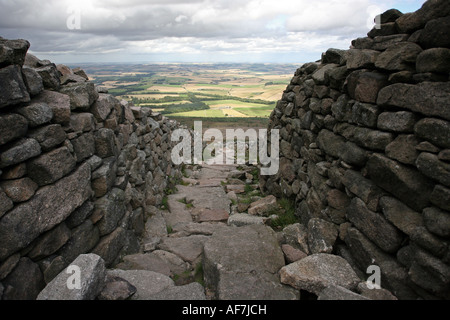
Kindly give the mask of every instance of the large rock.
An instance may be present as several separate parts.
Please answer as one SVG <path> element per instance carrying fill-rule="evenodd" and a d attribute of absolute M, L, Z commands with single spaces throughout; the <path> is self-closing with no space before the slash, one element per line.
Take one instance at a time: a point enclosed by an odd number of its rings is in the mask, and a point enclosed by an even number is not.
<path fill-rule="evenodd" d="M 78 83 L 71 83 L 61 88 L 60 92 L 69 95 L 70 101 L 71 110 L 84 111 L 88 111 L 92 104 L 98 99 L 99 95 L 95 89 L 95 85 L 91 82 L 86 82 L 82 83 L 76 82 Z"/>
<path fill-rule="evenodd" d="M 175 300 L 179 301 L 184 300 L 196 301 L 197 300 L 206 300 L 205 291 L 201 284 L 196 282 L 181 286 L 177 286 L 169 287 L 162 291 L 150 297 L 149 300 L 164 300 L 168 301 Z"/>
<path fill-rule="evenodd" d="M 99 96 L 95 103 L 92 105 L 91 110 L 92 113 L 99 122 L 105 121 L 113 109 L 118 105 L 119 105 L 119 101 L 112 96 L 108 94 L 99 94 Z"/>
<path fill-rule="evenodd" d="M 76 161 L 69 151 L 67 147 L 62 147 L 41 155 L 37 158 L 32 160 L 27 163 L 27 171 L 30 178 L 36 182 L 40 186 L 48 185 L 53 183 L 70 173 L 76 167 Z"/>
<path fill-rule="evenodd" d="M 4 300 L 34 300 L 45 285 L 42 273 L 38 265 L 28 258 L 24 257 L 19 260 L 17 265 L 11 273 L 2 282 L 5 287 L 5 291 L 2 298 Z"/>
<path fill-rule="evenodd" d="M 68 125 L 70 122 L 71 111 L 70 106 L 70 98 L 68 95 L 53 91 L 44 90 L 41 94 L 35 97 L 33 101 L 38 102 L 43 102 L 47 104 L 51 108 L 53 113 L 53 117 L 52 122 L 63 125 Z"/>
<path fill-rule="evenodd" d="M 105 158 L 118 155 L 118 149 L 116 144 L 114 131 L 106 128 L 101 128 L 96 134 L 95 139 L 96 151 L 96 155 L 102 158 Z"/>
<path fill-rule="evenodd" d="M 437 156 L 433 154 L 429 153 L 423 152 L 418 157 L 416 161 L 416 165 L 420 172 L 424 174 L 424 175 L 433 179 L 450 188 L 450 164 L 439 160 Z"/>
<path fill-rule="evenodd" d="M 411 209 L 406 205 L 398 200 L 391 197 L 385 196 L 380 199 L 380 206 L 385 217 L 388 220 L 401 231 L 410 236 L 412 235 L 417 227 L 423 225 L 423 219 L 421 214 Z"/>
<path fill-rule="evenodd" d="M 115 268 L 125 270 L 147 270 L 152 271 L 163 274 L 168 276 L 172 276 L 170 265 L 158 256 L 153 253 L 147 253 L 143 254 L 138 254 L 128 255 L 124 257 L 122 262 L 118 264 Z"/>
<path fill-rule="evenodd" d="M 29 159 L 37 156 L 41 154 L 41 148 L 38 142 L 34 139 L 29 138 L 27 139 L 23 138 L 9 146 L 9 148 L 3 151 L 0 155 L 0 168 L 2 168 L 17 164 L 25 161 Z"/>
<path fill-rule="evenodd" d="M 4 67 L 10 65 L 16 65 L 23 66 L 25 59 L 26 54 L 31 44 L 27 40 L 19 39 L 15 40 L 11 40 L 0 38 L 0 67 Z"/>
<path fill-rule="evenodd" d="M 125 193 L 122 189 L 114 188 L 108 194 L 101 198 L 96 201 L 94 215 L 97 217 L 101 217 L 100 221 L 97 224 L 101 235 L 105 235 L 111 233 L 117 226 L 120 220 L 122 219 L 126 212 Z"/>
<path fill-rule="evenodd" d="M 450 49 L 444 48 L 433 48 L 424 51 L 418 55 L 416 63 L 416 68 L 417 72 L 421 73 L 425 73 L 430 72 L 448 74 L 450 71 Z"/>
<path fill-rule="evenodd" d="M 23 79 L 27 87 L 28 91 L 31 96 L 35 96 L 39 94 L 44 90 L 44 86 L 42 78 L 36 70 L 32 68 L 24 66 L 22 70 Z"/>
<path fill-rule="evenodd" d="M 38 185 L 28 177 L 19 179 L 9 180 L 0 182 L 0 185 L 8 197 L 15 202 L 23 202 L 28 200 L 34 195 L 36 190 L 38 189 Z"/>
<path fill-rule="evenodd" d="M 60 78 L 60 74 L 58 70 L 57 69 L 55 64 L 49 64 L 35 69 L 38 73 L 42 79 L 44 86 L 45 89 L 59 90 L 61 86 Z"/>
<path fill-rule="evenodd" d="M 427 116 L 435 116 L 450 120 L 450 105 L 448 102 L 448 98 L 450 94 L 450 82 L 424 82 L 416 85 L 406 84 L 394 84 L 381 89 L 378 96 L 377 103 L 378 105 L 386 107 L 397 107 L 421 113 Z"/>
<path fill-rule="evenodd" d="M 191 235 L 193 236 L 178 238 L 164 238 L 161 242 L 157 247 L 160 250 L 168 251 L 173 253 L 179 256 L 185 261 L 190 263 L 194 265 L 198 262 L 201 257 L 203 250 L 203 246 L 205 242 L 210 238 L 203 235 Z"/>
<path fill-rule="evenodd" d="M 380 53 L 379 51 L 366 49 L 349 49 L 347 56 L 347 63 L 346 65 L 348 69 L 373 68 L 376 60 Z"/>
<path fill-rule="evenodd" d="M 157 294 L 165 290 L 166 289 L 174 287 L 174 283 L 172 279 L 165 275 L 151 271 L 145 270 L 124 270 L 116 269 L 114 270 L 108 270 L 108 276 L 118 277 L 122 278 L 127 281 L 137 289 L 136 293 L 129 299 L 134 300 L 148 300 Z"/>
<path fill-rule="evenodd" d="M 96 148 L 95 138 L 93 133 L 89 132 L 83 134 L 75 139 L 71 140 L 76 158 L 76 160 L 78 163 L 83 161 L 88 158 L 92 157 L 95 154 Z"/>
<path fill-rule="evenodd" d="M 278 209 L 278 206 L 276 198 L 272 195 L 270 195 L 266 197 L 250 204 L 250 206 L 248 210 L 248 213 L 252 215 L 258 215 L 263 216 L 274 210 Z"/>
<path fill-rule="evenodd" d="M 351 202 L 347 210 L 347 216 L 350 222 L 383 250 L 387 252 L 394 253 L 400 248 L 403 238 L 400 232 L 381 215 L 368 209 L 363 201 L 355 197 Z"/>
<path fill-rule="evenodd" d="M 437 146 L 444 148 L 450 148 L 450 122 L 439 119 L 430 118 L 426 118 L 421 120 L 415 125 L 414 130 L 417 136 L 430 142 Z"/>
<path fill-rule="evenodd" d="M 430 1 L 426 1 L 420 9 L 413 13 L 406 14 L 400 17 L 396 20 L 396 24 L 398 29 L 401 33 L 411 33 L 419 29 L 423 28 L 428 21 L 436 18 L 443 17 L 450 15 L 450 6 L 447 0 L 431 0 Z"/>
<path fill-rule="evenodd" d="M 318 300 L 331 300 L 335 301 L 342 300 L 370 300 L 370 299 L 359 294 L 353 292 L 343 287 L 334 285 L 330 285 L 332 286 L 326 288 L 326 289 L 322 290 L 318 297 Z"/>
<path fill-rule="evenodd" d="M 0 69 L 0 86 L 3 90 L 0 90 L 0 109 L 8 106 L 30 101 L 30 97 L 23 79 L 20 67 L 16 65 L 12 65 L 5 68 Z"/>
<path fill-rule="evenodd" d="M 378 56 L 375 65 L 377 68 L 386 70 L 391 71 L 414 70 L 417 56 L 422 52 L 422 48 L 418 45 L 414 43 L 410 42 L 401 42 L 393 46 L 388 48 L 382 53 Z"/>
<path fill-rule="evenodd" d="M 339 256 L 322 253 L 318 254 L 314 254 L 284 267 L 280 270 L 281 282 L 300 290 L 304 290 L 319 295 L 323 290 L 332 285 L 340 286 L 353 291 L 357 286 L 360 280 L 356 274 L 345 259 Z"/>
<path fill-rule="evenodd" d="M 203 265 L 204 277 L 206 285 L 211 287 L 215 293 L 216 298 L 220 300 L 239 299 L 281 299 L 285 300 L 298 299 L 297 293 L 293 290 L 280 284 L 277 275 L 278 270 L 285 264 L 283 254 L 279 246 L 274 232 L 269 227 L 258 225 L 250 226 L 226 230 L 216 232 L 205 244 Z"/>
<path fill-rule="evenodd" d="M 45 126 L 44 127 L 38 128 L 29 132 L 28 136 L 38 141 L 41 147 L 42 151 L 48 151 L 61 144 L 66 140 L 66 134 L 61 125 L 57 124 Z"/>
<path fill-rule="evenodd" d="M 421 32 L 419 38 L 419 44 L 424 48 L 450 48 L 450 35 L 444 31 L 450 29 L 450 16 L 446 16 L 448 17 L 444 17 L 428 21 L 425 27 Z"/>
<path fill-rule="evenodd" d="M 447 238 L 450 237 L 450 214 L 444 211 L 434 207 L 424 209 L 423 213 L 425 225 L 429 231 L 439 236 Z"/>
<path fill-rule="evenodd" d="M 350 74 L 347 78 L 346 82 L 349 95 L 354 99 L 361 102 L 370 103 L 376 103 L 378 92 L 389 83 L 387 81 L 387 76 L 381 73 L 375 72 L 370 72 L 366 70 L 362 70 L 360 71 L 356 71 Z"/>
<path fill-rule="evenodd" d="M 413 132 L 414 126 L 416 122 L 416 117 L 413 112 L 401 111 L 396 112 L 385 112 L 381 113 L 378 117 L 377 123 L 377 127 L 382 130 L 392 131 L 397 132 Z"/>
<path fill-rule="evenodd" d="M 318 218 L 311 218 L 308 223 L 308 243 L 310 250 L 313 254 L 318 253 L 332 253 L 335 242 L 338 236 L 338 230 L 336 226 L 332 223 Z"/>
<path fill-rule="evenodd" d="M 89 164 L 86 164 L 79 167 L 74 173 L 67 177 L 60 180 L 53 185 L 44 187 L 38 190 L 33 198 L 29 201 L 17 206 L 6 215 L 1 218 L 0 223 L 0 260 L 2 260 L 13 252 L 23 248 L 42 233 L 49 230 L 67 218 L 76 208 L 80 206 L 88 199 L 91 194 L 90 182 L 91 172 Z M 39 211 L 39 215 L 33 214 Z"/>
<path fill-rule="evenodd" d="M 17 138 L 24 136 L 27 132 L 28 128 L 28 123 L 26 119 L 22 116 L 17 114 L 5 114 L 0 116 L 0 145 L 2 145 Z"/>
<path fill-rule="evenodd" d="M 98 256 L 94 254 L 84 254 L 86 255 L 81 255 L 71 263 L 69 267 L 62 272 L 45 287 L 38 295 L 37 300 L 94 300 L 101 291 L 105 283 L 106 271 L 104 261 Z M 69 288 L 69 284 L 73 284 L 73 277 L 77 277 L 77 273 L 80 277 L 80 288 Z M 75 269 L 71 269 L 74 267 L 78 267 Z"/>
<path fill-rule="evenodd" d="M 391 193 L 399 199 L 410 205 L 414 210 L 421 210 L 427 206 L 434 184 L 428 179 L 417 171 L 409 167 L 404 166 L 393 160 L 387 158 L 380 154 L 373 154 L 369 159 L 367 163 L 367 170 L 372 181 L 376 183 L 378 186 Z"/>

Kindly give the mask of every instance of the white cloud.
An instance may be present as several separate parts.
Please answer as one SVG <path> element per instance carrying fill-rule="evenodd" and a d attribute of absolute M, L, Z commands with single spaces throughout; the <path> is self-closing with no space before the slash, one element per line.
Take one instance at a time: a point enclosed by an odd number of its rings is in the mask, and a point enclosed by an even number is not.
<path fill-rule="evenodd" d="M 50 52 L 97 54 L 102 53 L 106 56 L 112 52 L 122 52 L 126 54 L 151 54 L 168 52 L 186 54 L 216 53 L 226 55 L 232 54 L 263 53 L 273 54 L 290 52 L 298 56 L 303 55 L 308 56 L 330 47 L 347 48 L 352 38 L 362 36 L 368 31 L 367 22 L 371 19 L 367 9 L 375 5 L 384 11 L 399 2 L 417 3 L 418 8 L 425 0 L 323 0 L 319 1 L 303 0 L 131 0 L 127 1 L 111 0 L 35 0 L 31 2 L 27 0 L 0 0 L 0 35 L 12 38 L 26 38 L 32 42 L 32 49 L 43 54 Z M 68 30 L 66 22 L 68 17 L 67 8 L 72 5 L 81 7 L 81 30 Z"/>

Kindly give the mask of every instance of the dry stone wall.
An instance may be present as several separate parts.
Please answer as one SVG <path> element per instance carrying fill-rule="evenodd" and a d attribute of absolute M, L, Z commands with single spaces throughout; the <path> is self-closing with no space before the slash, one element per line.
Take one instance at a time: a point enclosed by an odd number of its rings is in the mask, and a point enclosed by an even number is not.
<path fill-rule="evenodd" d="M 307 233 L 309 249 L 312 253 L 335 253 L 347 259 L 362 277 L 368 277 L 366 270 L 371 265 L 379 265 L 381 272 L 381 286 L 391 290 L 399 299 L 434 298 L 450 299 L 450 36 L 448 32 L 450 24 L 450 1 L 429 0 L 415 13 L 403 14 L 396 10 L 390 10 L 381 15 L 381 29 L 373 28 L 366 37 L 355 39 L 349 50 L 328 49 L 319 62 L 305 64 L 298 69 L 270 117 L 269 129 L 280 129 L 280 172 L 275 176 L 261 177 L 261 187 L 268 193 L 292 199 L 296 205 L 296 213 Z"/>
<path fill-rule="evenodd" d="M 0 299 L 35 299 L 40 290 L 82 253 L 94 253 L 103 258 L 107 266 L 113 265 L 124 255 L 138 252 L 140 248 L 139 240 L 143 233 L 145 220 L 162 201 L 165 189 L 181 175 L 179 168 L 173 166 L 170 156 L 171 147 L 170 134 L 178 124 L 146 109 L 131 106 L 125 101 L 119 101 L 102 89 L 95 86 L 81 69 L 71 69 L 27 54 L 30 44 L 24 40 L 7 40 L 0 37 Z"/>

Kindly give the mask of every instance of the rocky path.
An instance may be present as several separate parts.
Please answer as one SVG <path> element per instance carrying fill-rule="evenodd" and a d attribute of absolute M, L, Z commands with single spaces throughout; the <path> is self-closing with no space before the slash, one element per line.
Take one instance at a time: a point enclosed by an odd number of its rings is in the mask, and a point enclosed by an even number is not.
<path fill-rule="evenodd" d="M 288 220 L 280 224 L 280 218 L 288 214 L 289 209 L 273 196 L 263 196 L 259 193 L 255 168 L 224 165 L 218 166 L 203 165 L 189 167 L 184 170 L 184 179 L 164 198 L 162 209 L 156 209 L 147 220 L 141 253 L 126 256 L 112 269 L 106 270 L 99 256 L 81 255 L 73 264 L 82 266 L 82 270 L 92 270 L 92 276 L 87 277 L 88 288 L 99 282 L 92 279 L 106 279 L 99 295 L 90 297 L 89 290 L 83 291 L 84 297 L 73 296 L 73 291 L 66 289 L 64 295 L 54 288 L 65 288 L 67 274 L 62 273 L 40 294 L 39 299 L 86 299 L 120 300 L 124 299 L 141 300 L 292 300 L 305 299 L 302 292 L 307 293 L 306 298 L 317 297 L 324 300 L 396 299 L 385 289 L 370 290 L 344 258 L 326 252 L 326 240 L 317 245 L 316 238 L 326 239 L 330 231 L 324 226 L 315 227 L 313 223 L 310 228 Z"/>
<path fill-rule="evenodd" d="M 271 299 L 290 300 L 299 298 L 299 292 L 292 287 L 280 283 L 279 271 L 285 264 L 285 258 L 275 232 L 265 224 L 269 218 L 248 214 L 250 203 L 256 203 L 256 210 L 266 210 L 274 207 L 275 199 L 269 198 L 274 203 L 268 203 L 264 198 L 258 206 L 257 201 L 262 198 L 257 190 L 256 176 L 249 173 L 252 168 L 244 170 L 236 165 L 204 165 L 186 168 L 182 181 L 164 201 L 163 208 L 154 213 L 146 222 L 146 236 L 143 242 L 143 253 L 125 256 L 115 269 L 107 271 L 110 278 L 124 279 L 131 283 L 138 290 L 131 299 Z M 245 197 L 247 204 L 241 202 Z"/>

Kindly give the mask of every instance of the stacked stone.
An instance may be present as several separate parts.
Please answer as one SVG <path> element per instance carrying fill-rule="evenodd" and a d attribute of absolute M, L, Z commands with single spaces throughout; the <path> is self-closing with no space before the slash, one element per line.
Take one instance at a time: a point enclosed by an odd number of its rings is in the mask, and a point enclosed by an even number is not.
<path fill-rule="evenodd" d="M 280 129 L 280 172 L 275 176 L 262 177 L 261 185 L 267 193 L 295 200 L 298 216 L 307 234 L 309 249 L 312 253 L 336 253 L 346 258 L 361 275 L 367 277 L 366 271 L 369 265 L 378 265 L 381 269 L 382 286 L 390 290 L 400 299 L 431 298 L 450 298 L 450 34 L 450 2 L 445 0 L 429 0 L 417 12 L 404 14 L 395 9 L 381 14 L 381 29 L 373 28 L 366 37 L 354 40 L 349 50 L 329 49 L 318 63 L 307 63 L 298 69 L 270 117 L 269 129 Z"/>
<path fill-rule="evenodd" d="M 138 252 L 140 248 L 139 238 L 143 234 L 145 219 L 162 201 L 164 191 L 173 178 L 181 175 L 170 159 L 171 142 L 170 134 L 177 124 L 150 110 L 131 106 L 125 101 L 119 101 L 89 81 L 84 71 L 54 64 L 27 54 L 30 44 L 24 40 L 7 40 L 0 37 L 0 299 L 34 299 L 51 280 L 80 254 L 92 252 L 98 254 L 109 267 L 119 260 L 122 255 Z"/>

